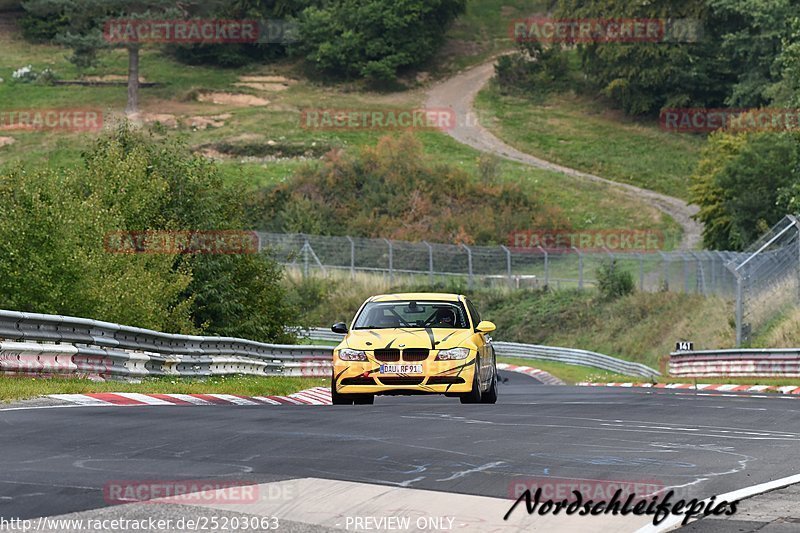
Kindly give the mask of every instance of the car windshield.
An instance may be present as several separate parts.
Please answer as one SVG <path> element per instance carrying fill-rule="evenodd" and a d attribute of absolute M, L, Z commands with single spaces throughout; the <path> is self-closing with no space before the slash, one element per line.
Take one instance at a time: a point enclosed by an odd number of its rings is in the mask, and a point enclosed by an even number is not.
<path fill-rule="evenodd" d="M 362 310 L 355 322 L 354 329 L 383 329 L 405 327 L 419 327 L 469 329 L 469 322 L 463 305 L 459 302 L 427 301 L 408 301 L 376 302 L 368 303 Z"/>

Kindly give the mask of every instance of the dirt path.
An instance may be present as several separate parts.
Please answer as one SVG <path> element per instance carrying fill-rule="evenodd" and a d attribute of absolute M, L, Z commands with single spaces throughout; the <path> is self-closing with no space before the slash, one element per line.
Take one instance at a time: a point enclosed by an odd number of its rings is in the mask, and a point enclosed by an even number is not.
<path fill-rule="evenodd" d="M 680 249 L 697 249 L 701 243 L 702 226 L 690 217 L 699 209 L 680 199 L 631 185 L 617 182 L 556 164 L 519 151 L 498 138 L 477 122 L 473 108 L 474 98 L 487 81 L 494 75 L 493 61 L 467 70 L 431 88 L 427 94 L 426 107 L 431 108 L 452 107 L 458 119 L 456 127 L 448 131 L 453 138 L 462 143 L 484 152 L 492 153 L 504 158 L 537 167 L 600 183 L 626 191 L 633 197 L 651 205 L 672 217 L 682 228 L 684 232 Z"/>

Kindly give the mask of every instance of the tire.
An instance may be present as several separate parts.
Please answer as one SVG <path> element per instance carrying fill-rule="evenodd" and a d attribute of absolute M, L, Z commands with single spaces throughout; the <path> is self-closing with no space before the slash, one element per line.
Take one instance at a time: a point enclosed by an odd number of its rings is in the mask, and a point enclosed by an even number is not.
<path fill-rule="evenodd" d="M 356 405 L 370 405 L 374 404 L 375 395 L 371 394 L 357 394 L 359 395 L 354 395 L 353 402 Z"/>
<path fill-rule="evenodd" d="M 476 358 L 475 369 L 473 379 L 472 388 L 470 392 L 462 394 L 460 397 L 460 402 L 463 404 L 475 404 L 481 402 L 481 394 L 479 376 L 479 365 Z"/>
<path fill-rule="evenodd" d="M 498 394 L 497 372 L 495 367 L 493 370 L 493 374 L 491 382 L 489 389 L 482 394 L 480 402 L 486 404 L 495 404 L 497 400 Z"/>
<path fill-rule="evenodd" d="M 332 405 L 353 405 L 353 400 L 352 395 L 338 394 L 336 390 L 335 378 L 332 376 L 331 381 L 331 393 Z"/>

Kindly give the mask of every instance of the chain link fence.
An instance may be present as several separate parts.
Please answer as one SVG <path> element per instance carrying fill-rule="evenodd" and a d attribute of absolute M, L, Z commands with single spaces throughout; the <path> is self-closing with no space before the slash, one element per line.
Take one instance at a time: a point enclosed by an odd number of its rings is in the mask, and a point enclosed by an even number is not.
<path fill-rule="evenodd" d="M 800 302 L 800 223 L 795 216 L 788 215 L 748 248 L 727 265 L 734 278 L 735 287 L 737 347 L 750 344 L 756 334 L 768 328 L 772 321 Z"/>
<path fill-rule="evenodd" d="M 393 283 L 408 279 L 432 283 L 454 278 L 464 279 L 469 287 L 505 285 L 514 288 L 585 288 L 597 285 L 596 272 L 603 263 L 614 260 L 617 266 L 632 273 L 640 290 L 649 292 L 666 290 L 688 293 L 715 294 L 733 298 L 736 291 L 736 278 L 725 264 L 743 258 L 741 253 L 711 251 L 654 253 L 585 252 L 576 248 L 566 251 L 548 251 L 544 249 L 515 249 L 504 246 L 473 246 L 347 237 L 293 234 L 259 233 L 260 246 L 270 248 L 281 262 L 299 268 L 305 275 L 317 272 L 328 273 L 333 271 L 348 272 L 353 276 L 360 271 L 384 275 Z"/>
<path fill-rule="evenodd" d="M 270 248 L 281 262 L 297 269 L 304 275 L 341 273 L 354 279 L 357 273 L 369 273 L 384 276 L 391 286 L 403 283 L 426 283 L 431 285 L 455 279 L 462 279 L 469 288 L 503 286 L 513 288 L 590 288 L 597 285 L 597 271 L 603 263 L 611 261 L 632 274 L 639 290 L 646 292 L 669 291 L 690 294 L 715 295 L 731 301 L 735 311 L 738 346 L 750 343 L 756 331 L 765 329 L 773 319 L 800 301 L 800 224 L 794 216 L 788 216 L 744 252 L 684 251 L 646 253 L 588 252 L 577 249 L 552 251 L 542 249 L 517 249 L 504 246 L 474 246 L 348 237 L 293 234 L 259 233 L 259 246 Z"/>

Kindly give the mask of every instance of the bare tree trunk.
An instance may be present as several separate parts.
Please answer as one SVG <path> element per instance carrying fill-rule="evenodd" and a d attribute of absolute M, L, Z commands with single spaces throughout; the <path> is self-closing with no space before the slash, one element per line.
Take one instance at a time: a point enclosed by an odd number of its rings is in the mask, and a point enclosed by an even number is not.
<path fill-rule="evenodd" d="M 126 114 L 133 114 L 138 112 L 139 88 L 139 46 L 132 46 L 128 48 L 129 56 L 128 83 Z"/>

